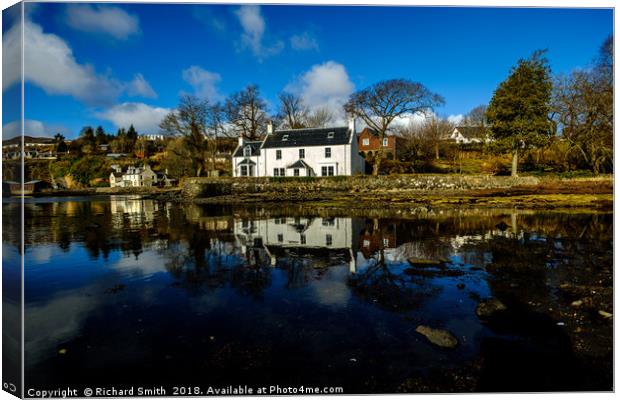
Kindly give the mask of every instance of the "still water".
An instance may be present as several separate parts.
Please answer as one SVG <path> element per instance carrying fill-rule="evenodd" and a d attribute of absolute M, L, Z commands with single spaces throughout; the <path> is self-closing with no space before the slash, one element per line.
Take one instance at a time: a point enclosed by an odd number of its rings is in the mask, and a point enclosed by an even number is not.
<path fill-rule="evenodd" d="M 435 211 L 404 219 L 379 213 L 377 218 L 351 217 L 344 211 L 286 210 L 176 204 L 133 197 L 27 199 L 25 213 L 25 388 L 83 387 L 97 385 L 288 385 L 341 386 L 346 393 L 571 390 L 612 390 L 612 321 L 598 314 L 599 308 L 612 313 L 612 213 L 564 213 L 468 209 Z M 19 257 L 19 232 L 12 232 L 8 221 L 20 211 L 17 203 L 4 200 L 4 258 Z M 447 330 L 459 341 L 455 349 L 440 348 L 415 331 L 418 324 Z M 481 300 L 497 297 L 508 309 L 496 319 L 482 321 L 474 311 Z M 440 261 L 440 266 L 412 268 L 409 257 Z"/>

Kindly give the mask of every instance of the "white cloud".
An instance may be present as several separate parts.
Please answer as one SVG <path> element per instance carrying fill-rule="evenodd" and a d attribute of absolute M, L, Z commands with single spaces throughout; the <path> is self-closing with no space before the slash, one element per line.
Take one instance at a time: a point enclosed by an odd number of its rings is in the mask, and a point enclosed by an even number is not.
<path fill-rule="evenodd" d="M 419 125 L 423 123 L 427 118 L 436 115 L 431 111 L 426 113 L 418 112 L 412 114 L 410 113 L 396 118 L 393 122 L 393 128 L 401 127 L 405 127 L 413 125 Z"/>
<path fill-rule="evenodd" d="M 213 101 L 221 100 L 222 96 L 218 91 L 216 86 L 219 81 L 221 81 L 221 76 L 217 73 L 205 70 L 198 66 L 191 66 L 183 71 L 182 74 L 183 79 L 193 87 L 196 96 Z"/>
<path fill-rule="evenodd" d="M 133 96 L 141 96 L 147 98 L 157 98 L 157 94 L 150 85 L 145 79 L 142 74 L 138 73 L 134 77 L 132 81 L 128 83 L 127 87 L 127 91 L 128 95 Z"/>
<path fill-rule="evenodd" d="M 291 46 L 294 50 L 301 50 L 299 51 L 308 50 L 312 50 L 319 51 L 319 46 L 317 40 L 307 32 L 302 33 L 304 34 L 290 36 L 290 40 Z"/>
<path fill-rule="evenodd" d="M 211 6 L 203 5 L 198 5 L 192 8 L 192 16 L 197 20 L 207 27 L 211 29 L 217 33 L 225 33 L 227 29 L 227 24 L 225 20 L 216 15 L 212 10 Z"/>
<path fill-rule="evenodd" d="M 21 22 L 17 22 L 12 25 L 10 29 L 2 35 L 2 87 L 3 91 L 16 82 L 20 82 L 21 76 Z M 12 7 L 7 10 L 15 10 L 17 7 Z"/>
<path fill-rule="evenodd" d="M 117 127 L 128 127 L 132 124 L 140 133 L 150 133 L 160 131 L 159 125 L 161 121 L 171 110 L 167 108 L 155 107 L 142 103 L 135 103 L 127 102 L 116 105 L 102 112 L 97 113 L 96 116 L 99 118 L 111 121 Z"/>
<path fill-rule="evenodd" d="M 257 5 L 245 5 L 234 11 L 243 29 L 241 40 L 243 48 L 250 48 L 253 54 L 260 60 L 272 55 L 278 54 L 284 47 L 283 41 L 276 41 L 273 45 L 267 46 L 263 43 L 263 38 L 265 31 L 265 21 L 261 13 L 261 8 Z"/>
<path fill-rule="evenodd" d="M 61 125 L 49 124 L 36 120 L 26 119 L 24 122 L 24 134 L 28 136 L 39 137 L 53 137 L 56 133 L 60 133 L 66 136 L 70 132 L 67 128 Z M 2 138 L 7 139 L 22 135 L 21 134 L 21 126 L 20 121 L 12 121 L 2 126 Z"/>
<path fill-rule="evenodd" d="M 462 114 L 459 114 L 455 115 L 451 115 L 447 117 L 447 120 L 451 123 L 457 125 L 461 123 L 464 119 L 464 115 Z"/>
<path fill-rule="evenodd" d="M 140 32 L 139 21 L 137 17 L 128 13 L 119 7 L 106 5 L 71 4 L 67 6 L 65 14 L 65 20 L 68 25 L 74 29 L 85 32 L 105 34 L 117 39 L 124 40 Z"/>
<path fill-rule="evenodd" d="M 25 20 L 24 27 L 24 79 L 42 89 L 49 95 L 69 95 L 89 105 L 96 106 L 110 106 L 118 96 L 125 92 L 131 95 L 141 95 L 145 97 L 152 97 L 156 94 L 141 74 L 137 74 L 132 82 L 125 83 L 106 75 L 98 74 L 92 65 L 78 63 L 71 49 L 63 39 L 56 35 L 43 32 L 41 26 L 29 20 Z M 19 57 L 21 50 L 21 26 L 16 25 L 3 35 L 3 57 L 11 62 L 3 72 L 3 91 L 15 84 L 20 82 L 20 74 Z"/>
<path fill-rule="evenodd" d="M 59 36 L 44 33 L 40 26 L 27 20 L 24 26 L 24 60 L 25 64 L 24 73 L 25 80 L 37 85 L 47 93 L 52 95 L 67 94 L 90 104 L 99 104 L 108 102 L 120 95 L 124 86 L 116 80 L 97 74 L 91 66 L 77 63 L 69 46 Z M 15 26 L 3 36 L 3 50 L 9 55 L 19 54 L 20 36 L 19 27 Z M 3 90 L 18 82 L 20 77 L 13 71 L 3 83 Z"/>
<path fill-rule="evenodd" d="M 354 91 L 354 85 L 351 81 L 345 68 L 343 65 L 333 61 L 328 61 L 322 64 L 318 64 L 313 66 L 296 81 L 288 85 L 284 90 L 301 95 L 306 105 L 311 109 L 326 106 L 333 112 L 341 124 L 345 119 L 343 106 Z"/>

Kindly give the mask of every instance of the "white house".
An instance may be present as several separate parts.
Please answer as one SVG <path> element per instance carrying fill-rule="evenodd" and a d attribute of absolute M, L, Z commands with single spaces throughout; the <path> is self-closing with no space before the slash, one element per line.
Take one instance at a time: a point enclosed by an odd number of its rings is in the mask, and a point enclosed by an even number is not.
<path fill-rule="evenodd" d="M 247 253 L 248 248 L 263 247 L 271 259 L 271 264 L 276 265 L 278 250 L 287 249 L 294 249 L 297 254 L 314 251 L 327 250 L 338 252 L 348 256 L 350 272 L 355 272 L 355 247 L 359 240 L 359 233 L 362 227 L 360 220 L 348 218 L 316 218 L 294 217 L 281 217 L 277 218 L 259 220 L 239 219 L 234 219 L 234 231 L 235 237 L 244 254 Z"/>
<path fill-rule="evenodd" d="M 158 182 L 157 175 L 147 164 L 145 167 L 129 167 L 125 173 L 122 173 L 120 167 L 116 165 L 113 166 L 114 171 L 110 175 L 109 182 L 110 180 L 110 187 L 135 187 L 152 186 Z"/>
<path fill-rule="evenodd" d="M 488 130 L 481 126 L 464 126 L 460 127 L 455 127 L 449 138 L 449 139 L 454 141 L 458 144 L 483 143 L 482 142 L 488 143 L 492 140 L 488 135 Z"/>
<path fill-rule="evenodd" d="M 237 177 L 242 176 L 279 177 L 352 175 L 364 172 L 364 159 L 359 154 L 355 128 L 355 121 L 351 119 L 348 127 L 338 127 L 284 130 L 274 131 L 269 123 L 266 137 L 261 141 L 246 141 L 241 137 L 232 157 L 233 176 Z"/>

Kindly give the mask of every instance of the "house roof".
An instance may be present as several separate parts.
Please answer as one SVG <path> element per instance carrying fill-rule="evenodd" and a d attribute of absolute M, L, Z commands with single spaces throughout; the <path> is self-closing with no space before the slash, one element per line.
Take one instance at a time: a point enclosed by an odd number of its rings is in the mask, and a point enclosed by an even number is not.
<path fill-rule="evenodd" d="M 123 177 L 122 176 L 123 174 L 119 172 L 112 172 L 113 176 L 117 178 Z"/>
<path fill-rule="evenodd" d="M 461 127 L 456 127 L 455 130 L 459 132 L 463 137 L 470 138 L 485 138 L 487 130 L 487 129 L 481 126 L 459 126 Z"/>
<path fill-rule="evenodd" d="M 256 163 L 250 160 L 246 159 L 243 160 L 236 165 L 256 165 Z"/>
<path fill-rule="evenodd" d="M 243 150 L 246 146 L 250 146 L 252 149 L 251 157 L 252 156 L 260 155 L 260 147 L 262 143 L 261 141 L 247 141 L 249 142 L 244 142 L 243 146 L 241 146 L 237 147 L 236 151 L 234 152 L 233 157 L 244 157 Z"/>
<path fill-rule="evenodd" d="M 294 163 L 288 166 L 287 169 L 296 168 L 312 169 L 307 163 L 300 159 L 301 160 L 298 160 Z"/>
<path fill-rule="evenodd" d="M 350 140 L 350 132 L 348 127 L 333 127 L 331 128 L 297 129 L 276 131 L 272 134 L 268 135 L 264 141 L 263 148 L 276 148 L 293 147 L 316 146 L 335 145 L 348 144 Z"/>
<path fill-rule="evenodd" d="M 366 127 L 358 134 L 358 136 L 362 136 L 363 135 L 368 134 L 376 136 L 378 136 L 378 132 L 372 128 Z"/>

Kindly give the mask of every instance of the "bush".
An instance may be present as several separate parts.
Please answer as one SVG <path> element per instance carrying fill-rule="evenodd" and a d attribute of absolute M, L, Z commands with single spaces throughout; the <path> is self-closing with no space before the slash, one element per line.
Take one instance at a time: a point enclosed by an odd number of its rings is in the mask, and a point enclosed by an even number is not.
<path fill-rule="evenodd" d="M 100 156 L 84 156 L 71 165 L 70 172 L 74 179 L 84 185 L 89 185 L 90 181 L 96 178 L 104 178 L 108 176 L 110 171 L 105 159 Z"/>

